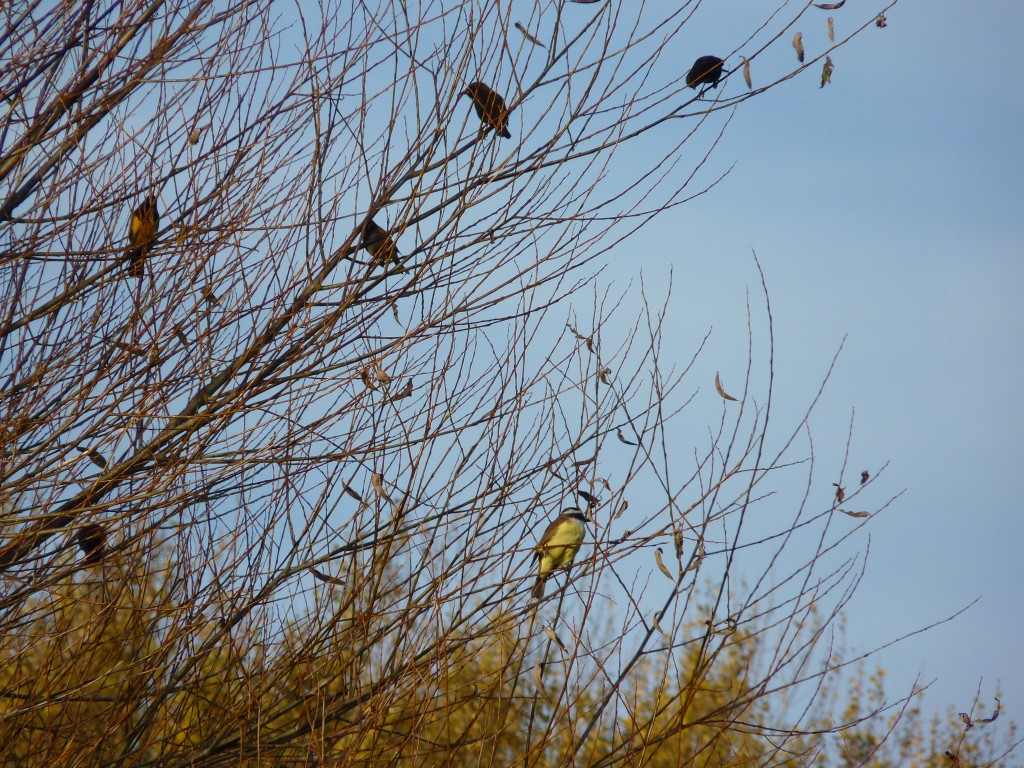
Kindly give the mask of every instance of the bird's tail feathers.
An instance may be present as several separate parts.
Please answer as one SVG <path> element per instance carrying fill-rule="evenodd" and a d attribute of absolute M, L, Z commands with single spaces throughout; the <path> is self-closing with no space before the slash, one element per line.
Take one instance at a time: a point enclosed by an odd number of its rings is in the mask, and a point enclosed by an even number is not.
<path fill-rule="evenodd" d="M 545 591 L 545 583 L 546 579 L 543 577 L 538 577 L 532 590 L 531 595 L 534 600 L 538 601 L 542 599 Z"/>

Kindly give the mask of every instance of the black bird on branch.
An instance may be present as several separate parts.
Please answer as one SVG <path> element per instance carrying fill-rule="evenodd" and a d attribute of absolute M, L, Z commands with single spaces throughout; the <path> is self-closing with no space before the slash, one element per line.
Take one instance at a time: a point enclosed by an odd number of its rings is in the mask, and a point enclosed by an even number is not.
<path fill-rule="evenodd" d="M 724 59 L 709 55 L 698 57 L 685 79 L 688 86 L 695 89 L 700 85 L 707 85 L 711 87 L 717 87 L 719 81 L 723 74 Z"/>
<path fill-rule="evenodd" d="M 482 82 L 474 82 L 469 84 L 460 96 L 469 96 L 481 121 L 495 130 L 502 138 L 511 138 L 511 134 L 508 130 L 508 123 L 509 113 L 503 97 Z"/>

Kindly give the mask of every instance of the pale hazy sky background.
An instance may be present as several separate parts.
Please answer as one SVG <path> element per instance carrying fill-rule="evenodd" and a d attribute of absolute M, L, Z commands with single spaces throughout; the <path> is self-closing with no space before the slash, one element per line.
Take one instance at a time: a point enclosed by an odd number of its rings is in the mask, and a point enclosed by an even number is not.
<path fill-rule="evenodd" d="M 741 386 L 746 352 L 745 294 L 759 287 L 750 249 L 756 249 L 767 278 L 775 321 L 778 424 L 789 427 L 807 405 L 844 334 L 849 338 L 813 423 L 816 446 L 828 455 L 844 445 L 852 408 L 857 411 L 848 479 L 853 486 L 861 469 L 892 462 L 866 507 L 906 488 L 894 505 L 870 525 L 871 550 L 866 577 L 847 614 L 850 645 L 863 650 L 939 620 L 980 597 L 979 603 L 956 621 L 910 639 L 880 656 L 891 696 L 905 692 L 917 676 L 937 681 L 925 698 L 927 710 L 967 709 L 981 680 L 987 709 L 1000 683 L 1005 717 L 1024 723 L 1024 668 L 1018 646 L 1024 636 L 1024 519 L 1018 498 L 1024 477 L 1024 86 L 1024 6 L 1018 3 L 903 0 L 888 14 L 888 28 L 870 30 L 836 54 L 832 85 L 820 90 L 818 67 L 741 107 L 711 163 L 706 179 L 736 163 L 734 170 L 716 189 L 664 216 L 611 254 L 605 281 L 635 280 L 640 264 L 646 285 L 662 285 L 672 268 L 675 284 L 669 319 L 684 340 L 712 327 L 711 366 Z M 692 23 L 696 55 L 732 49 L 733 39 L 716 46 L 716 12 L 705 9 Z M 831 12 L 843 34 L 844 12 L 862 0 L 851 0 L 847 9 Z M 746 88 L 738 75 L 726 84 L 727 93 Z"/>

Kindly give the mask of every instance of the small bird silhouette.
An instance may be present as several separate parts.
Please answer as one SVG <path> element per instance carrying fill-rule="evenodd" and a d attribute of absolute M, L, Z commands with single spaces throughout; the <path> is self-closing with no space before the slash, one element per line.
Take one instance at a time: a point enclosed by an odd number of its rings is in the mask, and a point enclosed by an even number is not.
<path fill-rule="evenodd" d="M 376 262 L 387 267 L 394 262 L 397 271 L 401 272 L 405 271 L 400 262 L 396 243 L 387 231 L 374 222 L 372 218 L 367 220 L 363 227 L 361 247 L 365 248 L 372 256 Z"/>
<path fill-rule="evenodd" d="M 724 60 L 715 56 L 707 55 L 698 58 L 687 75 L 686 80 L 688 86 L 695 89 L 698 85 L 706 84 L 716 88 L 723 73 Z"/>
<path fill-rule="evenodd" d="M 102 562 L 106 554 L 106 546 L 107 534 L 105 529 L 102 525 L 95 523 L 89 523 L 78 530 L 75 535 L 76 542 L 84 556 L 84 562 L 89 565 L 94 565 Z"/>
<path fill-rule="evenodd" d="M 495 129 L 499 136 L 506 138 L 511 138 L 511 133 L 507 130 L 509 113 L 503 97 L 482 82 L 473 82 L 468 85 L 461 95 L 470 97 L 477 113 L 483 123 Z"/>
<path fill-rule="evenodd" d="M 145 274 L 144 260 L 154 245 L 159 226 L 159 216 L 156 197 L 151 194 L 145 198 L 142 202 L 131 214 L 128 237 L 129 243 L 127 254 L 130 275 L 137 278 L 143 278 Z"/>

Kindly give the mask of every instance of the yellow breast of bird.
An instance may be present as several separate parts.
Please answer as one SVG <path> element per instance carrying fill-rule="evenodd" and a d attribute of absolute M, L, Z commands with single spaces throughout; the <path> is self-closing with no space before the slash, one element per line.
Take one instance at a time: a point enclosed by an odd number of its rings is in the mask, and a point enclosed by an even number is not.
<path fill-rule="evenodd" d="M 547 541 L 539 549 L 541 558 L 540 569 L 541 574 L 570 565 L 581 547 L 585 530 L 583 524 L 576 520 L 568 519 L 563 520 Z"/>

